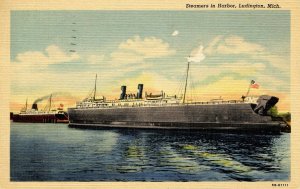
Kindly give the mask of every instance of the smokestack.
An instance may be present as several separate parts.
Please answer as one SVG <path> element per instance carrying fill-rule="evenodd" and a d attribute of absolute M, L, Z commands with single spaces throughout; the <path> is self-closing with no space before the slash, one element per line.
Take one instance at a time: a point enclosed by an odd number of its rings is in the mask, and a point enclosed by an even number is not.
<path fill-rule="evenodd" d="M 35 102 L 32 106 L 32 109 L 38 110 L 38 107 L 36 103 Z"/>
<path fill-rule="evenodd" d="M 143 84 L 138 84 L 138 91 L 136 99 L 137 98 L 138 99 L 142 99 L 143 88 Z"/>
<path fill-rule="evenodd" d="M 120 100 L 124 99 L 126 94 L 126 86 L 121 86 L 121 91 Z"/>

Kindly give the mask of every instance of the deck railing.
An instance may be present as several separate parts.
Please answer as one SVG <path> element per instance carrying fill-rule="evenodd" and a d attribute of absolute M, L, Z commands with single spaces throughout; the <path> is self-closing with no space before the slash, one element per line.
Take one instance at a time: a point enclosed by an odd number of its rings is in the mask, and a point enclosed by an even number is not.
<path fill-rule="evenodd" d="M 152 107 L 171 106 L 184 106 L 203 105 L 209 105 L 228 104 L 234 104 L 247 103 L 241 100 L 229 100 L 227 101 L 212 101 L 196 102 L 180 103 L 153 103 L 135 104 L 125 105 L 120 104 L 108 105 L 110 103 L 106 102 L 106 104 L 95 104 L 97 105 L 91 104 L 87 106 L 79 105 L 77 105 L 78 110 L 79 109 L 84 109 L 95 108 L 99 109 L 110 108 L 122 108 L 137 107 L 135 108 L 142 107 Z"/>

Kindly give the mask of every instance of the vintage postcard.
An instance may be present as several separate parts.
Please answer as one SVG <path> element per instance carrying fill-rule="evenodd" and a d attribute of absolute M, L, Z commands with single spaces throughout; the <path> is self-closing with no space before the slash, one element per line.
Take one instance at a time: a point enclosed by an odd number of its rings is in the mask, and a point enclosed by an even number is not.
<path fill-rule="evenodd" d="M 87 2 L 81 0 L 71 1 L 26 1 L 1 1 L 1 27 L 4 31 L 1 35 L 1 88 L 0 119 L 1 123 L 0 188 L 201 188 L 299 188 L 299 182 L 299 65 L 299 4 L 295 1 L 263 1 L 259 2 L 245 1 L 174 1 L 170 2 L 150 1 L 135 2 L 131 1 Z"/>

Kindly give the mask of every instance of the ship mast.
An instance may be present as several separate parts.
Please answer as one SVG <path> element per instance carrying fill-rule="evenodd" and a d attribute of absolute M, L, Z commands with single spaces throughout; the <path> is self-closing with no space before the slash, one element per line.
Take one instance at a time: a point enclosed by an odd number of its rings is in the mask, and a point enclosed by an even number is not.
<path fill-rule="evenodd" d="M 251 80 L 249 85 L 247 93 L 246 94 L 246 98 L 248 96 L 251 88 L 252 83 L 253 85 L 253 80 Z"/>
<path fill-rule="evenodd" d="M 51 111 L 51 107 L 52 99 L 52 95 L 51 93 L 49 100 L 49 113 Z"/>
<path fill-rule="evenodd" d="M 26 98 L 25 111 L 27 111 L 27 107 L 28 103 L 27 104 L 28 98 Z"/>
<path fill-rule="evenodd" d="M 190 63 L 188 60 L 188 63 L 186 75 L 185 86 L 183 100 L 183 105 L 185 103 L 185 99 L 186 95 L 187 84 L 189 72 Z"/>
<path fill-rule="evenodd" d="M 95 83 L 94 90 L 94 94 L 93 99 L 95 102 L 96 93 L 96 89 L 97 79 L 97 75 L 96 73 Z"/>

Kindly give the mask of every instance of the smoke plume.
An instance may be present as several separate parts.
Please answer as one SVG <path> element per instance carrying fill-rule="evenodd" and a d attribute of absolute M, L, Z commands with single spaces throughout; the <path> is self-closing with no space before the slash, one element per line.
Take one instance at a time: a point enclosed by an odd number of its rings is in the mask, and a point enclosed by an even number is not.
<path fill-rule="evenodd" d="M 70 93 L 64 92 L 56 92 L 50 94 L 39 98 L 34 101 L 33 104 L 35 104 L 45 100 L 48 100 L 50 98 L 51 94 L 52 94 L 52 97 L 65 96 L 69 97 L 74 98 Z"/>
<path fill-rule="evenodd" d="M 201 44 L 200 46 L 192 51 L 189 57 L 187 57 L 188 61 L 191 62 L 196 62 L 198 63 L 205 59 L 205 55 L 203 51 L 204 49 L 204 48 Z"/>

